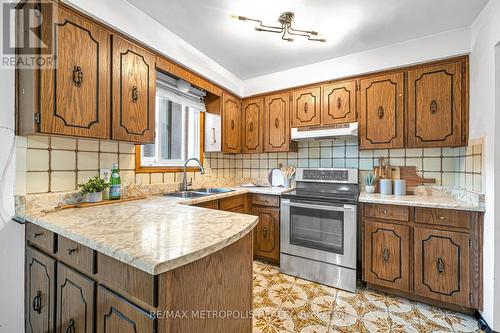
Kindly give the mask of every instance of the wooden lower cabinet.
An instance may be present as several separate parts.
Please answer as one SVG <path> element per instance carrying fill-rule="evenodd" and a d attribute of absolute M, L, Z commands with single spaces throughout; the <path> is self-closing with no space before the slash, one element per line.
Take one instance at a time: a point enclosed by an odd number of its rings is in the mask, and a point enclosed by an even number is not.
<path fill-rule="evenodd" d="M 57 296 L 56 307 L 57 311 L 56 322 L 56 332 L 61 333 L 65 333 L 69 332 L 76 333 L 90 333 L 94 332 L 94 304 L 95 282 L 83 275 L 60 263 L 57 263 Z"/>
<path fill-rule="evenodd" d="M 50 257 L 31 247 L 26 247 L 25 278 L 26 278 L 25 303 L 25 331 L 30 332 L 51 333 L 55 331 L 55 320 L 54 316 L 55 312 L 55 300 L 56 290 L 55 292 L 56 261 Z"/>
<path fill-rule="evenodd" d="M 280 230 L 279 226 L 280 222 L 280 213 L 278 208 L 256 206 L 252 206 L 252 215 L 255 215 L 259 217 L 259 221 L 254 230 L 254 256 L 258 258 L 270 261 L 274 263 L 279 263 L 280 247 Z"/>
<path fill-rule="evenodd" d="M 366 222 L 364 230 L 365 244 L 364 251 L 365 281 L 392 288 L 407 291 L 409 290 L 409 256 L 410 236 L 409 227 L 400 225 L 370 222 Z"/>
<path fill-rule="evenodd" d="M 389 210 L 391 206 L 374 204 L 363 204 L 362 214 L 363 240 L 363 280 L 373 287 L 395 292 L 410 298 L 457 310 L 482 310 L 482 236 L 483 213 L 462 211 L 399 206 L 408 211 L 409 220 L 389 220 L 384 216 L 373 215 L 373 211 Z M 464 221 L 456 223 L 457 217 Z M 434 217 L 439 217 L 440 225 Z"/>
<path fill-rule="evenodd" d="M 155 320 L 148 313 L 125 300 L 104 287 L 99 285 L 98 289 L 97 300 L 97 309 L 96 313 L 97 319 L 97 333 L 119 332 L 121 333 L 154 332 Z"/>
<path fill-rule="evenodd" d="M 460 304 L 469 307 L 469 235 L 465 233 L 447 231 L 435 230 L 427 228 L 414 228 L 414 260 L 415 264 L 414 277 L 415 292 L 417 295 L 449 303 Z"/>

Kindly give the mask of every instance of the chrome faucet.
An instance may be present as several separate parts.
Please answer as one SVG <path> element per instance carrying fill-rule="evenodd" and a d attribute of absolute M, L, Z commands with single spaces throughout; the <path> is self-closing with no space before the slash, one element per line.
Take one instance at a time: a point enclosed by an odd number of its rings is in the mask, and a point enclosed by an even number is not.
<path fill-rule="evenodd" d="M 187 191 L 189 186 L 193 185 L 192 184 L 192 178 L 188 183 L 187 178 L 186 172 L 187 166 L 187 164 L 192 160 L 196 161 L 198 163 L 200 170 L 200 174 L 204 174 L 205 172 L 204 168 L 201 164 L 200 160 L 197 158 L 190 158 L 186 160 L 183 167 L 183 180 L 181 186 L 181 191 Z"/>

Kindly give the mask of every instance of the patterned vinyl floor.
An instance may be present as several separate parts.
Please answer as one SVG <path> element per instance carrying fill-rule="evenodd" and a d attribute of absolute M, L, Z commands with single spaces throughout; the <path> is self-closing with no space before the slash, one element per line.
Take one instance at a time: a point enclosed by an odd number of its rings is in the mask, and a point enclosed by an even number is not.
<path fill-rule="evenodd" d="M 354 294 L 280 273 L 277 267 L 255 260 L 254 265 L 253 332 L 275 333 L 282 332 L 286 333 L 297 332 L 309 333 L 316 332 L 360 332 L 395 333 L 416 332 L 423 333 L 440 332 L 479 332 L 476 320 L 469 316 L 382 293 L 372 290 L 359 287 L 358 292 Z"/>

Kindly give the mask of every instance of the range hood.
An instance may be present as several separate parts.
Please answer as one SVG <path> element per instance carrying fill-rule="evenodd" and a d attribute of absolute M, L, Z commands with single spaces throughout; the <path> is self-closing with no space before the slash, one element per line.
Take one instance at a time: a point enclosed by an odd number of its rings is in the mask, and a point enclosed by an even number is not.
<path fill-rule="evenodd" d="M 358 122 L 353 122 L 355 123 L 350 123 L 334 125 L 330 127 L 326 128 L 325 127 L 319 128 L 291 128 L 291 138 L 293 141 L 297 141 L 317 139 L 318 140 L 332 138 L 347 137 L 358 136 Z"/>

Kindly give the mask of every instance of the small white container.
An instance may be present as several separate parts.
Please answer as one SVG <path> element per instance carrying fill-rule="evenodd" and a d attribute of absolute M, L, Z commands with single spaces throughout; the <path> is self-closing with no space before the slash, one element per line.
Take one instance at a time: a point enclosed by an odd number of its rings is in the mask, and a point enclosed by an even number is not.
<path fill-rule="evenodd" d="M 371 185 L 367 185 L 365 186 L 365 190 L 367 193 L 371 193 L 370 194 L 375 192 L 375 186 Z"/>
<path fill-rule="evenodd" d="M 406 194 L 406 180 L 402 179 L 398 179 L 394 180 L 394 194 L 398 196 L 405 196 Z"/>
<path fill-rule="evenodd" d="M 392 179 L 380 179 L 380 193 L 383 195 L 391 195 L 392 193 Z"/>
<path fill-rule="evenodd" d="M 95 192 L 91 193 L 87 193 L 86 196 L 86 202 L 94 203 L 101 202 L 103 199 L 102 194 L 104 193 L 100 192 Z"/>

